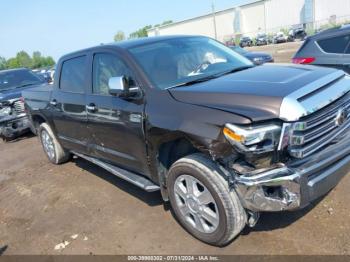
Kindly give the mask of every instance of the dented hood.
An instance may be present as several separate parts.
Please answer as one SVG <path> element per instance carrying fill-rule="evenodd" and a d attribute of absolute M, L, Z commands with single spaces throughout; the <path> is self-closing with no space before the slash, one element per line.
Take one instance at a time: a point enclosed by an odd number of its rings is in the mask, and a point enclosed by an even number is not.
<path fill-rule="evenodd" d="M 312 112 L 309 109 L 310 105 L 304 105 L 298 100 L 314 92 L 344 76 L 344 72 L 338 70 L 322 67 L 293 65 L 289 64 L 283 65 L 274 64 L 255 67 L 234 73 L 211 80 L 187 86 L 169 89 L 173 97 L 180 102 L 203 106 L 226 111 L 241 115 L 249 118 L 253 121 L 257 121 L 280 118 L 286 120 L 286 110 L 299 111 L 289 113 L 297 118 Z M 323 107 L 328 103 L 321 100 Z M 319 109 L 315 107 L 311 107 L 313 111 Z M 284 104 L 283 108 L 280 107 Z"/>

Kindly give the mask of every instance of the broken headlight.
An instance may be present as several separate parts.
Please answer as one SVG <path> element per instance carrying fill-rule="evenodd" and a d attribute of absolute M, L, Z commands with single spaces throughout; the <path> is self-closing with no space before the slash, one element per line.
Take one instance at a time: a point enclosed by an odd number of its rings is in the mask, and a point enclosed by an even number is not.
<path fill-rule="evenodd" d="M 6 106 L 1 108 L 0 109 L 0 117 L 5 117 L 11 114 L 12 110 L 10 106 Z"/>
<path fill-rule="evenodd" d="M 276 149 L 280 139 L 281 131 L 281 126 L 274 124 L 262 126 L 242 127 L 231 124 L 226 124 L 223 130 L 223 132 L 226 138 L 239 152 L 243 153 L 247 152 L 256 153 L 262 153 L 274 151 Z"/>

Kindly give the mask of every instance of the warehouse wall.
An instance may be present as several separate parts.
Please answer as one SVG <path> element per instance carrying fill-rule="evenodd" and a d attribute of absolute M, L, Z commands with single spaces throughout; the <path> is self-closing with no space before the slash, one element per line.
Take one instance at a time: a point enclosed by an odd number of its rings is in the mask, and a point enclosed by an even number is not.
<path fill-rule="evenodd" d="M 213 21 L 212 17 L 202 17 L 197 19 L 188 20 L 184 22 L 177 23 L 159 28 L 159 34 L 161 35 L 186 34 L 195 34 L 207 36 L 212 37 L 214 36 L 214 32 Z M 152 30 L 153 34 L 157 34 L 155 30 Z"/>
<path fill-rule="evenodd" d="M 286 27 L 288 28 L 290 25 L 299 24 L 303 23 L 304 11 L 304 6 L 305 0 L 269 0 L 265 2 L 266 8 L 266 28 L 272 31 L 280 30 L 281 28 Z"/>
<path fill-rule="evenodd" d="M 208 15 L 180 22 L 172 24 L 168 26 L 164 26 L 158 29 L 160 31 L 154 30 L 150 30 L 148 33 L 149 36 L 160 35 L 170 35 L 177 34 L 194 35 L 192 34 L 208 36 L 214 38 L 215 34 L 213 20 L 213 15 Z M 232 35 L 233 33 L 234 9 L 231 9 L 226 11 L 220 12 L 216 15 L 216 27 L 218 39 L 223 39 L 227 35 Z"/>
<path fill-rule="evenodd" d="M 247 5 L 242 7 L 241 10 L 241 31 L 248 35 L 253 32 L 255 37 L 256 33 L 256 32 L 265 30 L 265 11 L 264 2 L 258 2 L 258 3 Z"/>
<path fill-rule="evenodd" d="M 328 19 L 335 14 L 337 18 L 345 17 L 346 15 L 348 19 L 350 15 L 350 0 L 314 0 L 315 2 L 315 20 L 318 21 Z"/>
<path fill-rule="evenodd" d="M 269 0 L 253 2 L 236 8 L 227 9 L 216 14 L 217 34 L 218 40 L 223 41 L 231 38 L 236 34 L 241 34 L 251 36 L 255 36 L 260 31 L 266 31 L 268 33 L 274 33 L 283 29 L 288 29 L 293 25 L 306 24 L 317 27 L 323 24 L 329 23 L 331 15 L 336 15 L 336 23 L 344 22 L 346 20 L 350 20 L 350 0 Z M 213 16 L 207 15 L 164 26 L 156 30 L 149 30 L 149 36 L 157 35 L 186 34 L 197 34 L 211 37 L 215 37 L 213 22 Z"/>

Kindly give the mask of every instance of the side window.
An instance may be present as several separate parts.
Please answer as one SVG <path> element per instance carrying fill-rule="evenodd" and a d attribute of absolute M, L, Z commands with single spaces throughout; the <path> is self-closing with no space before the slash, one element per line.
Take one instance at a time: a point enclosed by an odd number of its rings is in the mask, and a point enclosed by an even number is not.
<path fill-rule="evenodd" d="M 85 77 L 87 63 L 86 62 L 86 56 L 83 56 L 71 59 L 70 59 L 63 62 L 61 71 L 60 84 L 60 89 L 64 91 L 78 93 L 83 93 L 85 92 L 84 87 L 86 76 Z"/>
<path fill-rule="evenodd" d="M 350 35 L 344 35 L 342 36 L 334 37 L 317 41 L 319 45 L 323 50 L 324 51 L 328 53 L 334 53 L 343 54 L 350 40 Z"/>
<path fill-rule="evenodd" d="M 109 95 L 108 88 L 108 83 L 110 78 L 112 77 L 125 76 L 130 77 L 132 76 L 131 71 L 123 61 L 117 56 L 112 54 L 104 53 L 99 53 L 94 55 L 93 66 L 93 94 Z"/>

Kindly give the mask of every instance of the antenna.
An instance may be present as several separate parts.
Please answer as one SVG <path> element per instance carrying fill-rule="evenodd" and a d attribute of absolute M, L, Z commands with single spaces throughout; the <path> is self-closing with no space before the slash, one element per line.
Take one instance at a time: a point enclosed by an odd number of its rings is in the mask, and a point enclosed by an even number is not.
<path fill-rule="evenodd" d="M 212 10 L 213 20 L 214 32 L 215 38 L 217 41 L 217 34 L 216 19 L 215 4 L 215 0 L 212 0 Z"/>

